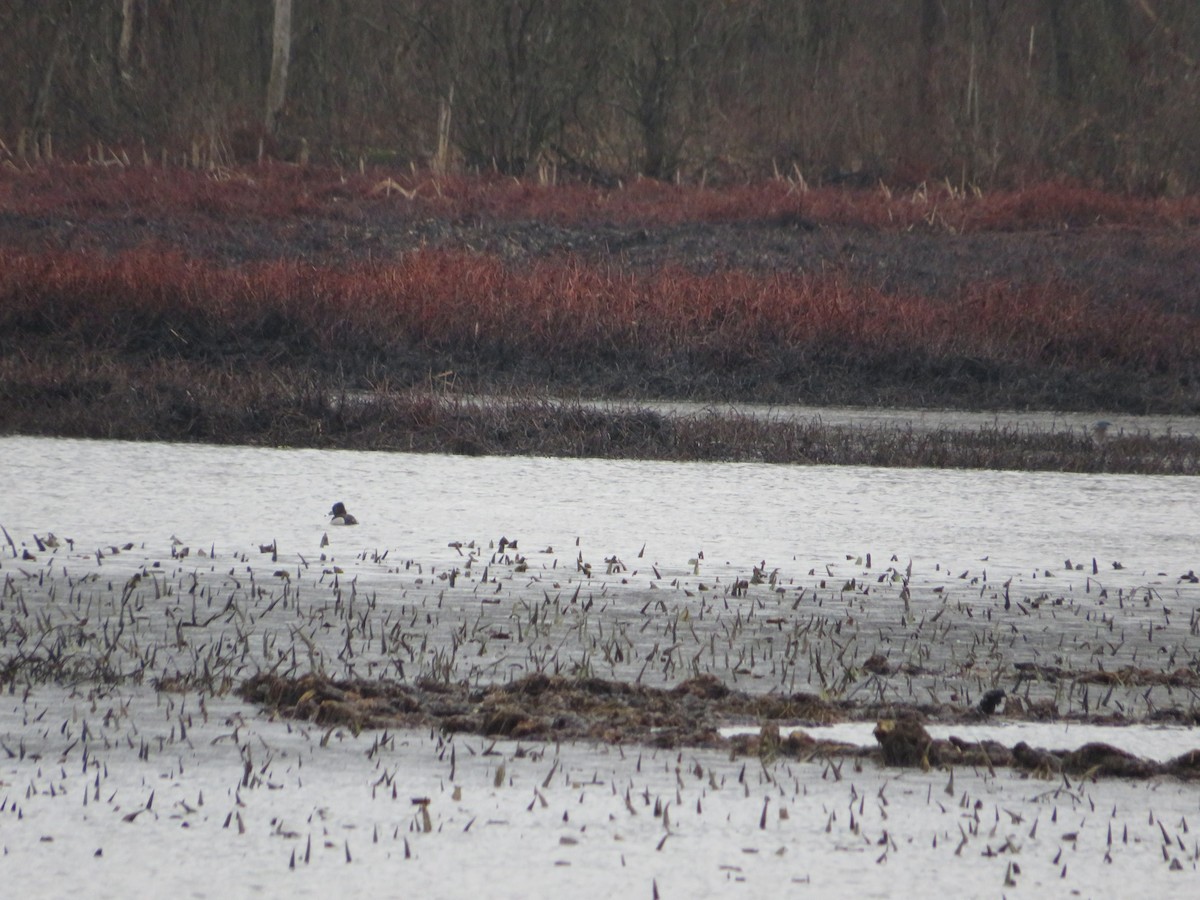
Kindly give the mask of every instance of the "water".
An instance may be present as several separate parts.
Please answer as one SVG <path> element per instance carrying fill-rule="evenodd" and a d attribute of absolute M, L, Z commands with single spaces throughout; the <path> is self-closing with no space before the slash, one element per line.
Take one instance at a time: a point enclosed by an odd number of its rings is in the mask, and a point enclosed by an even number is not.
<path fill-rule="evenodd" d="M 241 670 L 289 662 L 285 644 L 300 633 L 326 665 L 388 666 L 390 654 L 349 631 L 397 624 L 430 637 L 430 655 L 409 661 L 410 675 L 464 634 L 457 675 L 522 674 L 543 644 L 579 664 L 616 633 L 627 641 L 627 667 L 596 674 L 631 679 L 653 659 L 645 681 L 668 684 L 685 676 L 693 649 L 663 651 L 686 612 L 699 647 L 732 634 L 757 662 L 703 657 L 704 666 L 747 689 L 818 688 L 803 653 L 783 661 L 784 618 L 830 661 L 845 650 L 848 695 L 970 697 L 992 669 L 1025 658 L 1070 669 L 1190 665 L 1198 646 L 1187 625 L 1199 592 L 1178 575 L 1200 567 L 1200 480 L 1188 478 L 446 456 L 127 443 L 0 437 L 0 523 L 33 561 L 0 552 L 5 622 L 23 620 L 0 651 L 10 653 L 20 632 L 63 654 L 83 652 L 122 622 L 114 665 L 154 658 L 149 674 L 208 664 Z M 0 811 L 5 812 L 0 872 L 15 893 L 251 895 L 368 892 L 393 868 L 410 890 L 443 896 L 632 893 L 695 897 L 788 889 L 876 897 L 910 892 L 913 883 L 957 897 L 1070 891 L 1098 897 L 1135 881 L 1153 895 L 1193 895 L 1200 854 L 1188 832 L 1200 815 L 1196 785 L 1172 781 L 1043 782 L 1009 771 L 924 772 L 785 760 L 764 764 L 719 752 L 579 745 L 544 746 L 408 731 L 360 734 L 274 720 L 230 698 L 156 692 L 146 684 L 84 685 L 74 689 L 45 685 L 3 696 L 0 722 Z M 1194 746 L 1191 729 L 996 722 L 987 730 L 932 726 L 931 730 L 1066 747 L 1103 739 L 1160 760 Z M 894 665 L 915 657 L 929 673 L 872 680 L 854 672 L 877 642 Z M 1178 688 L 1133 686 L 1108 695 L 1129 710 L 1182 703 Z M 472 636 L 523 622 L 540 609 L 538 646 Z M 762 561 L 781 570 L 780 586 L 756 585 L 740 598 L 727 587 Z M 530 569 L 495 561 L 491 546 L 501 536 L 519 540 Z M 816 733 L 869 743 L 871 723 L 842 723 Z M 888 572 L 912 561 L 912 601 L 907 612 Z M 342 499 L 363 524 L 331 528 L 327 510 Z M 1075 686 L 1037 684 L 1040 695 L 1079 705 Z M 73 550 L 36 548 L 48 531 L 76 542 Z M 563 599 L 581 587 L 598 600 L 590 613 Z M 146 860 L 147 845 L 172 848 L 170 867 Z M 433 575 L 463 566 L 456 588 Z M 345 609 L 351 578 L 359 590 L 359 607 Z M 603 558 L 622 558 L 625 571 L 604 572 Z M 429 830 L 412 798 L 428 799 Z"/>
<path fill-rule="evenodd" d="M 645 544 L 647 558 L 679 566 L 703 551 L 707 559 L 747 565 L 761 561 L 819 564 L 864 553 L 923 564 L 974 565 L 986 557 L 991 570 L 1016 572 L 1096 559 L 1106 570 L 1114 560 L 1139 571 L 1181 572 L 1200 568 L 1200 479 L 1180 477 L 696 463 L 481 457 L 257 448 L 0 437 L 0 521 L 18 541 L 49 530 L 88 546 L 130 540 L 164 547 L 173 535 L 186 543 L 232 550 L 271 542 L 303 552 L 317 549 L 322 534 L 363 547 L 393 548 L 416 557 L 453 558 L 446 545 L 455 540 L 518 538 L 526 550 L 575 542 L 629 560 Z M 362 524 L 350 532 L 329 531 L 327 510 L 342 499 Z"/>
<path fill-rule="evenodd" d="M 0 754 L 0 799 L 4 816 L 0 870 L 10 896 L 322 897 L 378 894 L 382 883 L 402 884 L 404 894 L 441 897 L 640 896 L 687 897 L 793 895 L 888 897 L 929 891 L 955 897 L 1128 895 L 1131 883 L 1151 897 L 1194 896 L 1197 876 L 1194 830 L 1200 811 L 1195 785 L 1171 782 L 1028 780 L 1012 772 L 894 770 L 844 763 L 837 778 L 827 763 L 760 762 L 710 750 L 669 751 L 574 744 L 542 745 L 415 732 L 352 734 L 258 717 L 228 699 L 131 692 L 73 693 L 45 687 L 29 696 L 0 697 L 0 737 L 15 755 Z"/>
<path fill-rule="evenodd" d="M 915 431 L 1001 429 L 1035 433 L 1064 432 L 1089 436 L 1098 420 L 1108 421 L 1110 436 L 1195 436 L 1200 433 L 1200 416 L 1142 416 L 1112 413 L 1102 414 L 1047 411 L 1010 411 L 982 412 L 896 408 L 820 407 L 801 405 L 722 404 L 701 402 L 636 400 L 628 402 L 599 401 L 593 404 L 600 408 L 617 410 L 647 409 L 668 415 L 735 414 L 787 422 L 885 430 L 911 430 Z"/>

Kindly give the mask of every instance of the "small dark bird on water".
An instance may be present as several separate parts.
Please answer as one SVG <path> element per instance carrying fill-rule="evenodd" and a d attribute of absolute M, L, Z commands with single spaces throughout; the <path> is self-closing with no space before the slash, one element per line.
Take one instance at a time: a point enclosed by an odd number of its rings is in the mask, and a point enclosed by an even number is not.
<path fill-rule="evenodd" d="M 339 501 L 333 505 L 330 514 L 332 517 L 331 524 L 336 525 L 357 525 L 358 521 L 353 515 L 348 512 L 343 502 Z"/>

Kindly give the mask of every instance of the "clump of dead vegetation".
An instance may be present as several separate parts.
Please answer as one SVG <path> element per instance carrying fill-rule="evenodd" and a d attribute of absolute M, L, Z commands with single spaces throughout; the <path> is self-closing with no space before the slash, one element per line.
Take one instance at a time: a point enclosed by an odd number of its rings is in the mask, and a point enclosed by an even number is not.
<path fill-rule="evenodd" d="M 662 747 L 728 747 L 735 754 L 804 759 L 871 758 L 888 766 L 954 769 L 959 766 L 1016 768 L 1046 779 L 1066 776 L 1148 778 L 1170 775 L 1189 781 L 1200 777 L 1200 750 L 1194 750 L 1160 764 L 1104 743 L 1092 742 L 1073 750 L 1045 750 L 1020 742 L 1011 747 L 994 740 L 933 739 L 926 730 L 917 711 L 905 709 L 900 717 L 879 720 L 874 732 L 879 747 L 871 748 L 815 738 L 799 729 L 781 737 L 780 720 L 819 725 L 845 719 L 850 707 L 818 699 L 815 695 L 756 696 L 733 690 L 709 675 L 689 679 L 668 690 L 600 679 L 534 675 L 503 685 L 473 689 L 453 684 L 337 681 L 311 674 L 292 679 L 260 672 L 237 688 L 242 697 L 286 716 L 329 728 L 371 729 L 424 726 L 447 732 L 468 732 L 498 739 L 537 741 L 583 740 Z M 726 739 L 719 732 L 720 725 L 746 720 L 764 722 L 759 732 Z"/>

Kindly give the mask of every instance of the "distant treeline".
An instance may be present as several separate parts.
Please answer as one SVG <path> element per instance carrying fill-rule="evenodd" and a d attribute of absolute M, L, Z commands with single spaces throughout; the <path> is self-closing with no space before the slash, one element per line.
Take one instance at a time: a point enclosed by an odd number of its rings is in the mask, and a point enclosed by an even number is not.
<path fill-rule="evenodd" d="M 1125 190 L 1178 194 L 1200 187 L 1200 3 L 1195 0 L 383 0 L 8 0 L 0 6 L 0 157 L 14 161 L 61 156 L 219 164 L 264 156 L 356 164 L 379 162 L 611 180 L 632 175 L 728 182 L 782 174 L 815 183 L 837 181 L 904 183 L 948 179 L 955 185 L 995 186 L 1059 177 Z"/>

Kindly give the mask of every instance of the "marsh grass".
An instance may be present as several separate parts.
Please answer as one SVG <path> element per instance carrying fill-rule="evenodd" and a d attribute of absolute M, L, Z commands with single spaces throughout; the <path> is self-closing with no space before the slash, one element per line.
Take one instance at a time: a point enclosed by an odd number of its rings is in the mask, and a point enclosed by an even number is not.
<path fill-rule="evenodd" d="M 721 248 L 674 252 L 652 266 L 633 266 L 617 252 L 591 256 L 563 242 L 496 231 L 490 250 L 425 246 L 421 235 L 471 222 L 622 224 L 621 241 L 680 223 L 761 222 L 786 232 L 834 226 L 894 235 L 915 229 L 948 237 L 964 231 L 1133 229 L 1185 235 L 1200 217 L 1196 202 L 1122 197 L 1062 184 L 984 195 L 927 185 L 913 191 L 808 189 L 785 180 L 713 190 L 640 181 L 617 189 L 393 172 L 361 173 L 268 165 L 203 173 L 136 167 L 49 166 L 0 171 L 0 207 L 11 243 L 0 250 L 0 430 L 33 433 L 497 452 L 926 464 L 1096 468 L 1129 471 L 1192 471 L 1191 449 L 1176 441 L 1121 452 L 1122 446 L 1062 448 L 1048 437 L 986 436 L 873 435 L 719 420 L 657 422 L 553 404 L 538 409 L 537 396 L 658 398 L 952 409 L 1034 409 L 1187 414 L 1200 410 L 1200 325 L 1185 289 L 1105 294 L 1057 278 L 953 281 L 954 287 L 906 287 L 874 277 L 875 269 L 741 267 L 721 263 Z M 534 400 L 471 412 L 414 398 L 431 385 L 482 395 L 517 394 Z M 342 229 L 360 234 L 405 231 L 393 254 L 330 235 Z M 371 402 L 329 406 L 342 391 L 368 391 Z M 239 243 L 249 231 L 271 232 L 252 253 Z M 375 191 L 385 177 L 404 190 Z"/>
<path fill-rule="evenodd" d="M 1099 763 L 1022 752 L 932 741 L 918 722 L 981 724 L 991 720 L 1077 721 L 1095 724 L 1196 723 L 1200 664 L 1188 644 L 1200 628 L 1192 609 L 1197 576 L 1161 574 L 1151 582 L 1115 563 L 1110 573 L 1069 561 L 1024 575 L 973 567 L 959 573 L 852 554 L 816 566 L 793 559 L 778 567 L 707 562 L 704 576 L 663 560 L 602 567 L 596 549 L 566 540 L 561 559 L 552 548 L 518 551 L 510 541 L 460 540 L 422 559 L 405 559 L 398 547 L 345 553 L 336 559 L 271 544 L 253 550 L 169 543 L 158 550 L 129 540 L 88 547 L 68 537 L 14 535 L 0 528 L 0 690 L 14 694 L 44 683 L 152 686 L 163 693 L 239 694 L 326 729 L 418 727 L 537 741 L 579 739 L 675 747 L 726 744 L 717 734 L 722 725 L 876 721 L 885 760 L 891 764 L 1017 766 L 1051 777 L 1061 770 L 1084 771 Z M 734 752 L 811 756 L 832 752 L 804 738 L 781 740 L 770 726 L 759 737 L 728 741 Z M 1196 778 L 1196 755 L 1190 753 L 1166 769 L 1155 766 L 1140 773 Z M 1121 776 L 1130 756 L 1102 751 Z"/>
<path fill-rule="evenodd" d="M 612 407 L 526 394 L 500 398 L 474 397 L 430 387 L 362 392 L 349 389 L 345 381 L 301 371 L 263 368 L 215 373 L 205 365 L 161 361 L 137 367 L 114 361 L 41 366 L 10 358 L 0 362 L 0 430 L 11 433 L 132 440 L 153 440 L 484 455 L 526 455 L 695 461 L 719 461 L 1164 474 L 1200 474 L 1200 441 L 1191 436 L 1121 434 L 1098 443 L 1089 432 L 989 426 L 974 429 L 846 426 L 728 412 L 675 415 L 635 407 Z"/>
<path fill-rule="evenodd" d="M 763 275 L 736 269 L 702 274 L 669 267 L 645 275 L 569 258 L 548 258 L 517 266 L 492 255 L 423 249 L 392 263 L 355 263 L 334 267 L 286 261 L 230 267 L 172 252 L 139 249 L 112 255 L 55 251 L 34 254 L 0 250 L 0 348 L 7 357 L 58 366 L 89 357 L 135 367 L 167 360 L 230 374 L 254 365 L 342 374 L 359 388 L 380 379 L 410 387 L 444 371 L 481 393 L 512 385 L 606 396 L 657 396 L 922 406 L 1190 411 L 1200 404 L 1200 322 L 1185 314 L 1147 308 L 1135 301 L 1101 304 L 1062 285 L 975 284 L 948 301 L 889 291 L 833 273 Z"/>

